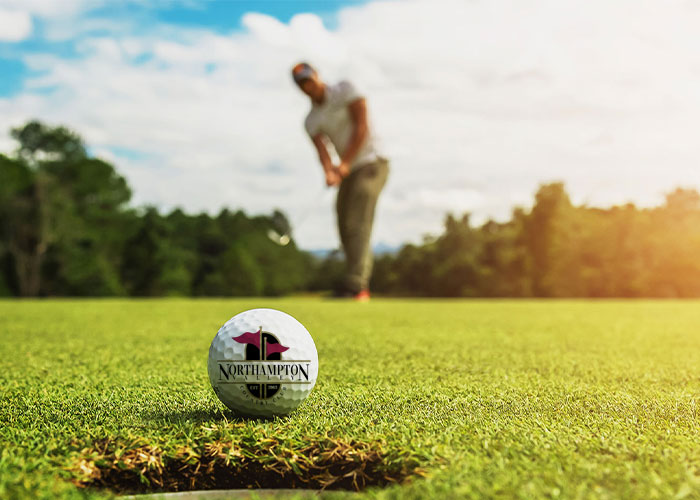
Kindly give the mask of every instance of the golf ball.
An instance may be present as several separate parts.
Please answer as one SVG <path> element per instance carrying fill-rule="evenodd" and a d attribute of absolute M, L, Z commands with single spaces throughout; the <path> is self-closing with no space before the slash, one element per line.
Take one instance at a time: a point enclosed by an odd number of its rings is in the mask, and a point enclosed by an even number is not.
<path fill-rule="evenodd" d="M 292 316 L 278 310 L 261 308 L 249 310 L 236 315 L 222 326 L 214 338 L 209 349 L 208 372 L 213 390 L 221 401 L 234 412 L 245 415 L 262 416 L 282 415 L 290 413 L 308 396 L 315 384 L 318 373 L 318 356 L 312 337 L 304 326 Z"/>

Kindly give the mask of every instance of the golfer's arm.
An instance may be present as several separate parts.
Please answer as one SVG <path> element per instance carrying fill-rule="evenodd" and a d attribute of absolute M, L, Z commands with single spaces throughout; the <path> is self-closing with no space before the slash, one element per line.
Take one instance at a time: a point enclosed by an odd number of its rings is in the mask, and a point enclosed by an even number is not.
<path fill-rule="evenodd" d="M 317 150 L 320 162 L 323 168 L 324 172 L 331 171 L 333 167 L 331 158 L 326 147 L 323 134 L 319 133 L 312 137 L 312 140 Z"/>
<path fill-rule="evenodd" d="M 344 154 L 341 159 L 345 164 L 351 165 L 361 148 L 367 136 L 368 128 L 366 106 L 366 102 L 364 98 L 360 98 L 349 104 L 348 107 L 354 127 L 349 143 Z"/>

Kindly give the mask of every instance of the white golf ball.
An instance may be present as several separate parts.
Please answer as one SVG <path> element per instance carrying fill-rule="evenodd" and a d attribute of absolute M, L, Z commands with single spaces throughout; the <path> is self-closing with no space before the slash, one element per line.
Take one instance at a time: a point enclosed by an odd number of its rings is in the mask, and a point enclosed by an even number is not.
<path fill-rule="evenodd" d="M 261 308 L 249 310 L 236 315 L 222 326 L 213 340 L 209 349 L 208 370 L 210 381 L 214 391 L 223 404 L 235 412 L 245 415 L 263 416 L 282 415 L 290 413 L 308 396 L 315 384 L 318 373 L 318 359 L 316 347 L 310 334 L 302 324 L 291 316 L 278 310 Z"/>

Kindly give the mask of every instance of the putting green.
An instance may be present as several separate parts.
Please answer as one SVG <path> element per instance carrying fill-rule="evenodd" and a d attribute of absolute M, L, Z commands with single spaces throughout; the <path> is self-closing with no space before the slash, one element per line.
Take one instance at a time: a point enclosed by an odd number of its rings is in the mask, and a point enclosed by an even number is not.
<path fill-rule="evenodd" d="M 148 491 L 157 489 L 152 478 L 175 479 L 152 471 L 177 463 L 197 480 L 206 481 L 201 464 L 255 465 L 305 476 L 337 465 L 340 456 L 360 483 L 364 463 L 369 476 L 410 477 L 401 484 L 369 489 L 354 498 L 700 498 L 700 301 L 510 301 L 374 300 L 368 304 L 290 298 L 231 300 L 65 300 L 0 302 L 0 498 L 101 498 L 110 493 L 77 487 L 100 475 L 119 482 L 109 471 L 120 469 Z M 287 419 L 239 421 L 220 404 L 209 386 L 206 370 L 208 345 L 220 326 L 234 314 L 253 307 L 272 307 L 288 312 L 305 324 L 317 343 L 320 365 L 319 382 L 308 400 Z"/>

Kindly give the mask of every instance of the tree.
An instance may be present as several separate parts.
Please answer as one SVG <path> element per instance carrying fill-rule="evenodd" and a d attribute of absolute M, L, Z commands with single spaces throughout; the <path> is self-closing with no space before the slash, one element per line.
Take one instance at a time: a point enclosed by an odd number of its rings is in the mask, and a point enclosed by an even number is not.
<path fill-rule="evenodd" d="M 564 273 L 568 264 L 564 261 L 566 253 L 571 241 L 568 237 L 574 230 L 570 224 L 571 220 L 569 212 L 572 206 L 563 184 L 559 182 L 541 186 L 535 197 L 535 204 L 524 225 L 524 239 L 531 261 L 531 273 L 534 296 L 550 296 L 565 295 L 561 289 L 565 284 L 557 280 L 557 273 Z"/>
<path fill-rule="evenodd" d="M 0 247 L 0 255 L 2 263 L 2 289 L 6 292 L 11 290 L 24 296 L 37 294 L 40 280 L 39 271 L 45 248 L 39 245 L 37 227 L 38 212 L 35 203 L 35 174 L 24 161 L 0 155 L 0 233 L 2 240 Z"/>
<path fill-rule="evenodd" d="M 125 221 L 123 208 L 130 198 L 131 194 L 126 182 L 109 163 L 88 157 L 81 137 L 63 127 L 50 127 L 35 121 L 12 130 L 11 134 L 19 143 L 16 161 L 28 170 L 31 182 L 24 192 L 17 192 L 12 197 L 16 209 L 11 217 L 12 236 L 8 238 L 15 265 L 21 295 L 34 296 L 40 294 L 108 295 L 122 293 L 117 270 L 121 255 L 122 227 Z"/>
<path fill-rule="evenodd" d="M 648 258 L 651 275 L 647 288 L 656 296 L 669 297 L 695 297 L 700 296 L 700 238 L 700 195 L 696 190 L 677 189 L 667 195 L 665 204 L 650 211 L 650 225 L 656 229 L 649 237 L 645 246 L 652 249 L 652 253 Z"/>
<path fill-rule="evenodd" d="M 14 267 L 18 290 L 21 296 L 35 296 L 39 293 L 41 281 L 41 269 L 51 238 L 49 219 L 54 216 L 50 212 L 46 192 L 51 179 L 33 169 L 23 159 L 9 159 L 4 156 L 0 166 L 0 179 L 2 186 L 2 212 L 4 239 Z"/>
<path fill-rule="evenodd" d="M 138 228 L 125 244 L 121 272 L 122 281 L 129 295 L 142 296 L 189 295 L 192 291 L 192 272 L 194 255 L 185 249 L 173 244 L 173 239 L 176 229 L 167 218 L 163 218 L 154 207 L 148 207 L 138 221 Z"/>

